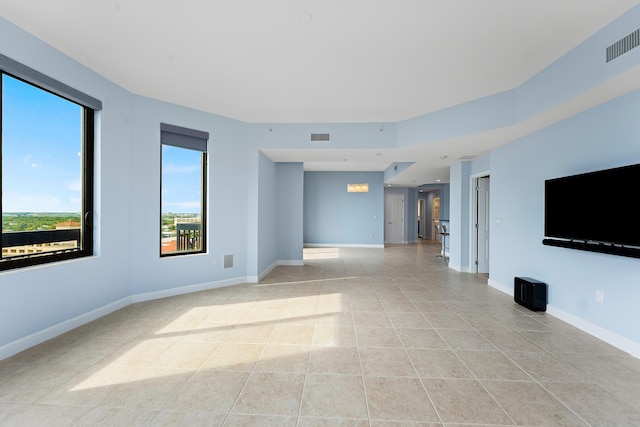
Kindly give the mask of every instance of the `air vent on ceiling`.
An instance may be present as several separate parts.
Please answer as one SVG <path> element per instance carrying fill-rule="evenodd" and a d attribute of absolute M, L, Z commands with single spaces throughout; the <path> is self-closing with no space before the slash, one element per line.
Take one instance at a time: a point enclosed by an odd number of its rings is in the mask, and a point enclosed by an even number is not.
<path fill-rule="evenodd" d="M 619 40 L 614 43 L 606 48 L 606 61 L 607 63 L 613 60 L 629 51 L 634 48 L 640 45 L 640 28 Z"/>
<path fill-rule="evenodd" d="M 330 134 L 328 133 L 312 133 L 311 136 L 311 141 L 329 141 L 330 139 Z"/>
<path fill-rule="evenodd" d="M 471 160 L 476 158 L 478 156 L 472 155 L 464 155 L 460 157 L 459 156 L 458 160 Z"/>

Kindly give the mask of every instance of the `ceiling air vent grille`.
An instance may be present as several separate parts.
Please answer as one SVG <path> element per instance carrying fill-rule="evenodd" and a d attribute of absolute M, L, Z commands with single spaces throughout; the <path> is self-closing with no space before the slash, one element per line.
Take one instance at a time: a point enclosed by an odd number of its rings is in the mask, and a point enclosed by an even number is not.
<path fill-rule="evenodd" d="M 640 28 L 619 40 L 606 48 L 606 61 L 607 63 L 624 54 L 634 48 L 640 45 Z"/>
<path fill-rule="evenodd" d="M 312 142 L 319 141 L 329 141 L 330 139 L 330 134 L 328 133 L 312 133 L 311 136 L 311 140 Z"/>

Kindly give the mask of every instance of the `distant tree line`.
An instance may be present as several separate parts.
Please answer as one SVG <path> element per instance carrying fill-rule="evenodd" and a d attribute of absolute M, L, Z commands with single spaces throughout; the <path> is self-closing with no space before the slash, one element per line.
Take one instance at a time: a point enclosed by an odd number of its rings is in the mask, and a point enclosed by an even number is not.
<path fill-rule="evenodd" d="M 38 231 L 41 230 L 55 230 L 56 224 L 67 221 L 75 221 L 79 222 L 81 219 L 79 214 L 69 213 L 4 213 L 2 216 L 2 232 Z"/>

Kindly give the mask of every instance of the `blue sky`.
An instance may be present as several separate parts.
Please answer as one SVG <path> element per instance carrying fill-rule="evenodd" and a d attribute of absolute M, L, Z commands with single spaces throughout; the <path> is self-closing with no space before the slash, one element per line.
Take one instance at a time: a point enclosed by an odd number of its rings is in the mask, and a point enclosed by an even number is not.
<path fill-rule="evenodd" d="M 201 198 L 200 192 L 201 186 L 201 152 L 166 145 L 162 145 L 162 213 L 172 212 L 175 213 L 201 213 Z"/>
<path fill-rule="evenodd" d="M 2 207 L 4 212 L 81 212 L 81 137 L 82 107 L 6 75 L 2 75 Z M 200 168 L 201 152 L 163 146 L 163 189 L 162 212 L 200 213 Z"/>
<path fill-rule="evenodd" d="M 2 89 L 2 122 L 3 212 L 79 212 L 81 208 L 80 198 L 81 194 L 81 107 L 3 74 Z"/>

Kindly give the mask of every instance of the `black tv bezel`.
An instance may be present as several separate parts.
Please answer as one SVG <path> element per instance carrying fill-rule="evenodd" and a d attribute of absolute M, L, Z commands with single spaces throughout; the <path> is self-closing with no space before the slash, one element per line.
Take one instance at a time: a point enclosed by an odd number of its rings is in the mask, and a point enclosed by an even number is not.
<path fill-rule="evenodd" d="M 576 181 L 584 180 L 586 182 L 599 176 L 610 180 L 617 175 L 625 172 L 632 168 L 637 169 L 640 176 L 640 163 L 630 165 L 606 169 L 549 179 L 545 179 L 544 212 L 544 233 L 545 237 L 542 242 L 544 245 L 617 255 L 622 256 L 636 258 L 640 258 L 640 242 L 620 242 L 597 240 L 592 240 L 588 238 L 596 236 L 572 236 L 567 233 L 549 232 L 548 228 L 548 187 L 550 182 L 571 180 Z"/>

